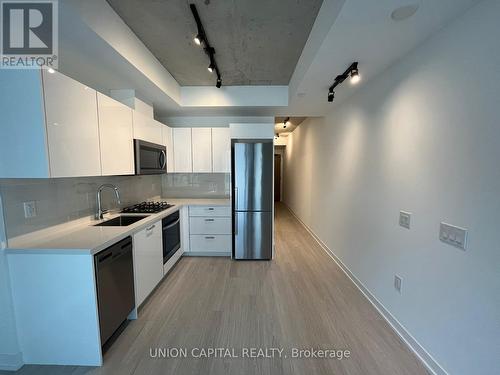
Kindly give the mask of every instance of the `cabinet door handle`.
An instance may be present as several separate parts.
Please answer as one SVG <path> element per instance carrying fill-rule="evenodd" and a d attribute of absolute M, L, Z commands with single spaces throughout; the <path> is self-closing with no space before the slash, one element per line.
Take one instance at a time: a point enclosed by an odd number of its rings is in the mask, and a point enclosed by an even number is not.
<path fill-rule="evenodd" d="M 149 231 L 153 230 L 156 226 L 157 225 L 153 225 L 145 229 L 148 231 Z"/>
<path fill-rule="evenodd" d="M 205 236 L 205 239 L 215 239 L 215 237 L 213 236 Z"/>
<path fill-rule="evenodd" d="M 212 207 L 208 208 L 207 209 L 207 210 L 212 211 L 214 211 L 214 208 Z"/>
<path fill-rule="evenodd" d="M 213 222 L 216 220 L 212 219 L 205 219 L 206 222 Z"/>

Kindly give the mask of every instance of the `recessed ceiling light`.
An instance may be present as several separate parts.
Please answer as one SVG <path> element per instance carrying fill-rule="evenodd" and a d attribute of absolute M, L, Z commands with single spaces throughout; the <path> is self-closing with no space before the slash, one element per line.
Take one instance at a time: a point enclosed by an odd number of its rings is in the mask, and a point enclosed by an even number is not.
<path fill-rule="evenodd" d="M 49 71 L 47 72 L 52 74 L 56 72 L 55 71 L 53 68 L 50 68 L 46 71 Z"/>
<path fill-rule="evenodd" d="M 391 18 L 395 21 L 400 21 L 408 19 L 416 13 L 419 7 L 419 4 L 414 3 L 416 4 L 412 4 L 399 7 L 394 10 L 391 14 Z"/>

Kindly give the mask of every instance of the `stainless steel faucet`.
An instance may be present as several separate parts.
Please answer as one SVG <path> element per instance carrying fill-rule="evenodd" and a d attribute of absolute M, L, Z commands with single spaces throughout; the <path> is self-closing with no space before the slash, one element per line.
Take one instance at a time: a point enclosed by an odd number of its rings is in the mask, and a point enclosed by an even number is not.
<path fill-rule="evenodd" d="M 97 211 L 95 217 L 98 220 L 103 219 L 103 215 L 109 211 L 107 210 L 102 210 L 101 201 L 101 193 L 104 188 L 107 188 L 114 189 L 115 195 L 117 199 L 117 204 L 121 204 L 119 191 L 117 187 L 115 185 L 109 184 L 103 184 L 98 188 L 97 193 L 97 198 L 96 196 L 97 202 Z"/>

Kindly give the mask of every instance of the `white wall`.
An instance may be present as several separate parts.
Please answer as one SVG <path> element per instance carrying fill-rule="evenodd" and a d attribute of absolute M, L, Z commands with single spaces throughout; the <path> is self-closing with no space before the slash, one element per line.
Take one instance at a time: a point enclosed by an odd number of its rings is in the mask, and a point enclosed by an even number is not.
<path fill-rule="evenodd" d="M 306 120 L 290 135 L 286 151 L 285 184 L 285 201 L 290 207 L 434 358 L 449 374 L 497 374 L 500 368 L 500 248 L 496 236 L 499 232 L 500 194 L 500 53 L 498 38 L 500 31 L 500 1 L 490 0 L 481 2 L 371 82 L 324 118 Z M 469 246 L 466 252 L 440 242 L 438 238 L 439 224 L 443 220 L 469 229 Z M 413 212 L 411 231 L 398 226 L 399 209 Z M 403 277 L 403 292 L 400 296 L 392 287 L 395 273 Z"/>
<path fill-rule="evenodd" d="M 22 365 L 22 356 L 19 350 L 15 322 L 12 307 L 12 302 L 8 269 L 4 249 L 6 245 L 6 237 L 1 197 L 0 195 L 0 370 L 14 370 L 18 368 Z"/>

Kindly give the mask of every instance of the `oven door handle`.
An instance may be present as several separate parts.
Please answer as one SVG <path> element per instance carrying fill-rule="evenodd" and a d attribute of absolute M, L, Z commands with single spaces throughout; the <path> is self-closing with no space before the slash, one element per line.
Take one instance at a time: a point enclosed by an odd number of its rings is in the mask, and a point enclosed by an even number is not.
<path fill-rule="evenodd" d="M 176 225 L 180 222 L 180 218 L 178 219 L 174 222 L 162 228 L 164 229 L 168 229 Z"/>

